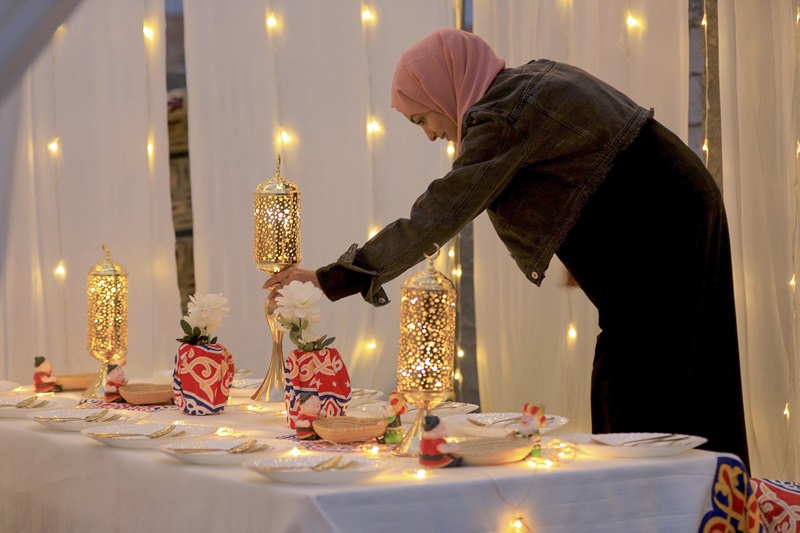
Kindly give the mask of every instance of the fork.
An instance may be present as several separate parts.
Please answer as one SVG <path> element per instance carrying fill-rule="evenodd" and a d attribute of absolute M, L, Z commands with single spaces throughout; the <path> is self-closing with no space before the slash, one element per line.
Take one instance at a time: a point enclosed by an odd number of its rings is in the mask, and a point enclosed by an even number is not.
<path fill-rule="evenodd" d="M 85 417 L 37 417 L 37 420 L 48 421 L 84 421 L 89 422 L 96 421 L 104 417 L 108 413 L 108 409 L 103 409 Z M 119 417 L 119 415 L 112 415 L 112 417 L 105 421 L 110 421 L 113 416 Z"/>
<path fill-rule="evenodd" d="M 93 433 L 91 434 L 97 437 L 106 438 L 139 437 L 147 437 L 153 439 L 164 437 L 176 429 L 176 425 L 171 425 L 149 434 L 119 433 Z M 181 431 L 181 432 L 171 435 L 171 437 L 175 437 L 185 435 L 186 431 Z"/>
<path fill-rule="evenodd" d="M 19 402 L 15 404 L 4 405 L 0 406 L 0 408 L 6 407 L 25 408 L 30 405 L 36 402 L 40 397 L 38 396 L 33 396 Z"/>
<path fill-rule="evenodd" d="M 470 418 L 465 418 L 468 422 L 474 425 L 482 427 L 489 427 L 494 426 L 498 424 L 504 423 L 511 423 L 519 421 L 521 418 L 521 416 L 513 417 L 495 421 L 490 423 L 486 423 Z"/>

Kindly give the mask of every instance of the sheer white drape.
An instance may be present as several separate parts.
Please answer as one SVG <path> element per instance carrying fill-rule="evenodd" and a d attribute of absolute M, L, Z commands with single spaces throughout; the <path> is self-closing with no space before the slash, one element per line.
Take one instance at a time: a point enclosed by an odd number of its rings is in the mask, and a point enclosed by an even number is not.
<path fill-rule="evenodd" d="M 451 164 L 442 145 L 427 143 L 421 130 L 409 124 L 389 103 L 391 78 L 398 58 L 406 48 L 435 29 L 454 25 L 453 0 L 371 1 L 372 21 L 363 21 L 361 1 L 236 1 L 193 0 L 184 4 L 184 15 L 195 248 L 197 292 L 224 293 L 230 300 L 231 315 L 219 332 L 219 338 L 232 352 L 238 365 L 261 377 L 267 368 L 270 344 L 263 308 L 266 293 L 260 287 L 267 278 L 253 264 L 253 190 L 275 171 L 278 152 L 282 157 L 282 174 L 301 188 L 302 267 L 313 269 L 336 260 L 353 242 L 364 243 L 371 232 L 408 213 L 414 200 L 431 180 L 444 174 Z M 388 392 L 394 388 L 399 317 L 399 288 L 405 276 L 386 286 L 392 304 L 376 310 L 356 296 L 334 303 L 324 301 L 319 331 L 332 335 L 348 366 L 353 386 L 376 388 Z M 374 119 L 382 129 L 369 135 L 366 125 Z M 276 141 L 282 129 L 292 137 L 285 144 Z M 273 16 L 277 25 L 267 29 L 267 16 Z"/>
<path fill-rule="evenodd" d="M 800 255 L 798 205 L 800 167 L 800 5 L 797 0 L 775 0 L 768 2 L 753 0 L 719 3 L 720 84 L 721 90 L 724 194 L 731 227 L 737 308 L 752 466 L 755 475 L 797 481 L 800 474 L 798 467 L 798 424 L 791 416 L 800 413 L 797 393 L 799 332 L 797 317 L 798 297 L 795 285 L 790 283 L 799 272 L 798 259 Z"/>
<path fill-rule="evenodd" d="M 580 290 L 564 288 L 565 270 L 555 257 L 541 288 L 535 287 L 521 274 L 494 232 L 486 216 L 482 215 L 475 225 L 475 277 L 478 360 L 482 408 L 489 411 L 516 411 L 526 402 L 545 402 L 548 411 L 571 418 L 571 430 L 591 431 L 589 400 L 591 369 L 598 326 L 596 310 Z M 540 57 L 561 61 L 581 67 L 626 93 L 642 106 L 655 108 L 655 117 L 685 140 L 687 135 L 688 93 L 688 6 L 686 1 L 630 0 L 558 0 L 492 2 L 488 0 L 475 0 L 474 31 L 488 41 L 511 67 Z"/>
<path fill-rule="evenodd" d="M 101 242 L 112 248 L 112 257 L 128 270 L 130 283 L 128 376 L 150 375 L 154 367 L 171 367 L 179 309 L 170 203 L 167 137 L 163 0 L 112 2 L 89 0 L 81 3 L 58 30 L 3 103 L 0 113 L 1 186 L 0 205 L 0 377 L 26 384 L 31 380 L 35 355 L 50 358 L 57 374 L 98 371 L 99 365 L 86 351 L 86 272 L 104 258 Z M 152 41 L 143 36 L 144 22 L 155 30 Z M 66 268 L 64 277 L 53 272 L 60 263 Z"/>

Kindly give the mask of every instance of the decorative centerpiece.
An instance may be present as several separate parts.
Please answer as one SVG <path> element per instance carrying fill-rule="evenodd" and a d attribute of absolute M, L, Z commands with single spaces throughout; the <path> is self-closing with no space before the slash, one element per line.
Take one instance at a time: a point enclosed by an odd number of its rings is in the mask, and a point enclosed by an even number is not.
<path fill-rule="evenodd" d="M 288 267 L 297 265 L 301 262 L 300 249 L 300 192 L 297 186 L 283 177 L 280 170 L 281 160 L 278 155 L 276 174 L 269 179 L 258 185 L 254 193 L 254 262 L 259 269 L 268 274 L 274 274 Z M 284 359 L 282 343 L 284 330 L 276 326 L 274 313 L 276 309 L 266 300 L 265 305 L 265 313 L 272 339 L 272 353 L 266 375 L 261 385 L 251 399 L 261 401 L 281 401 L 284 393 Z"/>
<path fill-rule="evenodd" d="M 87 348 L 90 354 L 101 362 L 101 368 L 92 385 L 84 392 L 85 396 L 92 398 L 104 398 L 107 378 L 107 368 L 109 364 L 123 365 L 126 360 L 128 336 L 128 275 L 126 270 L 111 259 L 110 252 L 103 243 L 102 248 L 106 255 L 105 259 L 93 267 L 87 274 Z"/>
<path fill-rule="evenodd" d="M 287 356 L 285 371 L 285 400 L 290 428 L 296 429 L 299 438 L 315 438 L 307 432 L 313 431 L 313 423 L 317 418 L 344 415 L 350 398 L 351 388 L 349 375 L 343 360 L 338 351 L 330 346 L 336 338 L 316 333 L 311 327 L 320 322 L 319 301 L 323 292 L 310 282 L 293 281 L 278 291 L 280 295 L 276 299 L 277 307 L 275 311 L 276 325 L 289 334 L 289 339 L 298 347 Z M 314 409 L 305 406 L 309 402 Z"/>
<path fill-rule="evenodd" d="M 176 354 L 173 376 L 173 402 L 185 413 L 191 415 L 208 415 L 222 412 L 225 408 L 234 374 L 234 366 L 233 357 L 223 345 L 217 343 L 217 338 L 214 334 L 229 310 L 225 305 L 229 301 L 220 294 L 192 295 L 187 307 L 188 313 L 180 322 L 185 335 L 177 340 L 181 343 Z"/>
<path fill-rule="evenodd" d="M 400 330 L 397 370 L 397 391 L 419 408 L 417 417 L 401 442 L 394 448 L 393 453 L 400 456 L 417 456 L 420 452 L 420 442 L 430 411 L 453 393 L 456 316 L 456 291 L 453 283 L 432 266 L 440 250 L 437 245 L 437 251 L 431 256 L 427 255 L 428 267 L 405 281 L 401 289 Z"/>
<path fill-rule="evenodd" d="M 44 356 L 38 356 L 34 358 L 35 371 L 33 377 L 33 383 L 35 392 L 62 392 L 62 386 L 58 383 L 51 364 Z"/>

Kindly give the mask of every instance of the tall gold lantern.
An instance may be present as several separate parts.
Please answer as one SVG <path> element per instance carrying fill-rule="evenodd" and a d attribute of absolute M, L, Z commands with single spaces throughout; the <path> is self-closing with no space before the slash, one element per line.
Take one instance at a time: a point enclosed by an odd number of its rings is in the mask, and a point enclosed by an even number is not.
<path fill-rule="evenodd" d="M 254 193 L 254 262 L 259 269 L 271 275 L 300 263 L 300 189 L 281 175 L 281 159 L 278 155 L 276 174 L 258 185 Z M 284 378 L 283 331 L 277 328 L 274 314 L 275 308 L 266 301 L 265 312 L 272 338 L 272 353 L 266 375 L 261 385 L 251 399 L 260 401 L 282 401 L 285 383 Z"/>
<path fill-rule="evenodd" d="M 434 260 L 438 255 L 438 251 L 432 256 L 427 256 L 428 267 L 405 281 L 401 289 L 400 332 L 397 371 L 397 390 L 411 403 L 418 407 L 418 414 L 409 431 L 393 451 L 396 456 L 415 456 L 419 454 L 420 441 L 424 430 L 424 418 L 430 411 L 453 393 L 456 322 L 456 291 L 453 283 L 434 267 Z"/>
<path fill-rule="evenodd" d="M 106 255 L 105 259 L 90 269 L 87 275 L 87 348 L 90 354 L 101 362 L 101 368 L 92 385 L 83 394 L 92 398 L 104 398 L 107 377 L 107 365 L 111 363 L 121 365 L 125 363 L 128 343 L 128 274 L 126 270 L 111 259 L 110 252 L 103 242 L 102 248 Z"/>

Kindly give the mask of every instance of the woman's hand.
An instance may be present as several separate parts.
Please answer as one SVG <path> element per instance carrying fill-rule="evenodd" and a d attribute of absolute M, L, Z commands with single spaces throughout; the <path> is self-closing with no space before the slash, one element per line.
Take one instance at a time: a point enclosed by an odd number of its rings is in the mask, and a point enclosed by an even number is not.
<path fill-rule="evenodd" d="M 301 269 L 297 267 L 289 267 L 273 275 L 265 282 L 262 288 L 270 290 L 268 299 L 273 305 L 275 300 L 278 295 L 278 290 L 282 288 L 293 281 L 308 282 L 312 282 L 316 287 L 320 287 L 315 271 Z"/>

